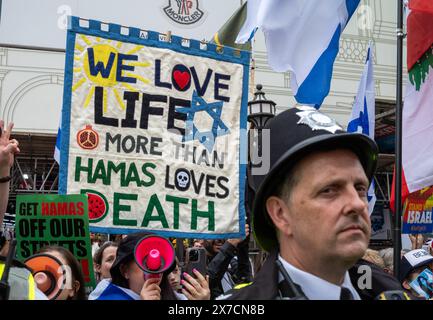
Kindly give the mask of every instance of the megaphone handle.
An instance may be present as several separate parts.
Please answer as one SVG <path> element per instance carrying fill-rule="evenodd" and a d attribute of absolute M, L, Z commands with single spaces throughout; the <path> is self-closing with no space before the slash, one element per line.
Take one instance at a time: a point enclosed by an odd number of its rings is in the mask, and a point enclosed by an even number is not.
<path fill-rule="evenodd" d="M 160 275 L 160 273 L 152 274 L 148 273 L 144 273 L 144 279 L 147 280 L 153 278 L 160 278 L 161 273 Z"/>

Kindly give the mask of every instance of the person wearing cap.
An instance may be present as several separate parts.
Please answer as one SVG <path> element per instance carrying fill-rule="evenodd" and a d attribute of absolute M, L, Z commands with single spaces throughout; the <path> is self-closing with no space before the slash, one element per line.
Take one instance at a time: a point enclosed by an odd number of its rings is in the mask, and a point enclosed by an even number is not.
<path fill-rule="evenodd" d="M 145 277 L 145 273 L 136 261 L 134 253 L 137 245 L 146 237 L 152 235 L 145 232 L 136 232 L 128 235 L 119 242 L 115 260 L 110 270 L 111 275 L 111 279 L 103 279 L 89 296 L 89 300 L 178 300 L 168 280 L 168 276 L 175 268 L 174 260 L 170 262 L 170 266 L 159 273 L 159 277 Z M 189 299 L 209 299 L 210 293 L 207 280 L 198 271 L 196 274 L 197 280 L 190 275 L 184 274 L 185 279 L 182 282 L 183 288 L 182 293 Z"/>
<path fill-rule="evenodd" d="M 268 122 L 263 132 L 264 140 L 269 137 L 269 167 L 267 174 L 261 175 L 252 175 L 256 191 L 252 213 L 252 231 L 257 242 L 269 255 L 252 283 L 221 298 L 230 299 L 360 299 L 359 295 L 352 284 L 348 271 L 364 254 L 369 244 L 370 232 L 370 221 L 368 211 L 367 192 L 376 167 L 378 153 L 377 144 L 366 135 L 346 132 L 333 119 L 311 107 L 302 106 L 282 112 Z"/>
<path fill-rule="evenodd" d="M 416 249 L 410 251 L 403 255 L 401 262 L 400 273 L 399 278 L 405 290 L 413 296 L 419 298 L 424 298 L 420 294 L 416 292 L 410 284 L 412 282 L 426 269 L 433 271 L 433 256 L 424 249 Z M 424 290 L 429 292 L 430 297 L 433 297 L 433 288 L 424 288 Z"/>

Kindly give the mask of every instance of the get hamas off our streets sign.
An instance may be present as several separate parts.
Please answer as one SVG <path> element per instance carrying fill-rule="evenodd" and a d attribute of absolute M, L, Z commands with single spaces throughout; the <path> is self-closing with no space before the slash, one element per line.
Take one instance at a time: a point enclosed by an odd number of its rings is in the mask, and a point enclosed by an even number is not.
<path fill-rule="evenodd" d="M 40 195 L 17 195 L 16 208 L 16 227 L 17 249 L 17 258 L 23 262 L 28 258 L 37 253 L 46 246 L 58 246 L 63 247 L 73 254 L 77 259 L 81 266 L 83 273 L 86 286 L 90 288 L 94 288 L 95 284 L 91 246 L 87 213 L 87 198 L 83 195 Z M 56 272 L 61 272 L 61 270 L 56 270 Z"/>
<path fill-rule="evenodd" d="M 245 232 L 244 196 L 246 161 L 246 133 L 248 76 L 250 53 L 229 48 L 218 51 L 216 46 L 173 36 L 168 39 L 160 33 L 72 17 L 67 37 L 64 97 L 62 113 L 60 183 L 60 194 L 88 194 L 90 227 L 93 232 L 122 233 L 144 230 L 171 237 L 227 238 L 242 236 Z"/>

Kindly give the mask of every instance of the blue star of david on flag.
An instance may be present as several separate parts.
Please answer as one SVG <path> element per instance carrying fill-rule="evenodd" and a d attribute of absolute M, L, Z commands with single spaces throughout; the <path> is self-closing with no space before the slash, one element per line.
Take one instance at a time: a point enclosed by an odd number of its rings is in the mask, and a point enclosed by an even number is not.
<path fill-rule="evenodd" d="M 197 140 L 204 145 L 207 150 L 211 152 L 214 146 L 216 137 L 228 134 L 230 131 L 221 119 L 223 103 L 222 101 L 207 103 L 202 97 L 198 96 L 196 90 L 193 93 L 190 107 L 178 108 L 175 110 L 178 112 L 187 114 L 185 135 L 182 142 Z M 213 120 L 213 124 L 209 131 L 199 131 L 194 123 L 195 113 L 205 111 Z"/>

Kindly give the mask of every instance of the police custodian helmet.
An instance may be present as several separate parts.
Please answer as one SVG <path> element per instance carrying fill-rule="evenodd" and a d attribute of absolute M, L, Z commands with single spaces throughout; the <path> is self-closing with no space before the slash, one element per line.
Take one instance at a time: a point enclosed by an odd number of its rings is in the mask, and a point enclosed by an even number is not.
<path fill-rule="evenodd" d="M 348 133 L 331 118 L 311 107 L 299 106 L 285 111 L 279 114 L 267 123 L 263 132 L 264 138 L 269 133 L 269 172 L 264 175 L 256 175 L 252 172 L 253 181 L 256 191 L 253 207 L 252 229 L 255 239 L 264 250 L 269 251 L 278 245 L 275 230 L 271 220 L 268 216 L 265 205 L 267 198 L 274 194 L 286 172 L 292 168 L 299 160 L 308 154 L 318 150 L 322 151 L 340 149 L 349 149 L 357 155 L 370 182 L 373 178 L 377 164 L 378 150 L 376 143 L 366 135 L 358 133 Z"/>

